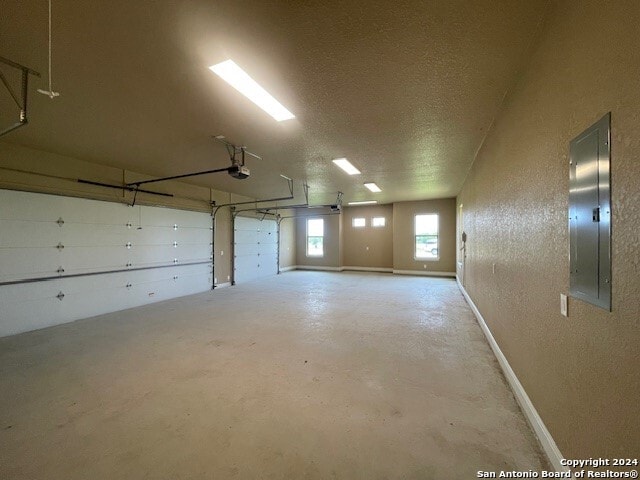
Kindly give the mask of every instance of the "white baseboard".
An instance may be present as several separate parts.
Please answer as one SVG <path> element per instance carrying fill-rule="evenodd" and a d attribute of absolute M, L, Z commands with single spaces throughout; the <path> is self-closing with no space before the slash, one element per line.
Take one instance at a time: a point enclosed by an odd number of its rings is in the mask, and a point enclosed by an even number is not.
<path fill-rule="evenodd" d="M 220 283 L 215 285 L 215 289 L 227 287 L 231 286 L 231 282 L 226 282 L 224 283 Z"/>
<path fill-rule="evenodd" d="M 370 267 L 350 266 L 343 266 L 342 269 L 344 271 L 356 271 L 371 272 L 392 273 L 393 269 L 392 268 L 380 267 Z"/>
<path fill-rule="evenodd" d="M 458 278 L 456 280 L 460 290 L 475 315 L 480 326 L 492 349 L 513 392 L 515 397 L 519 404 L 529 423 L 537 436 L 542 448 L 554 469 L 559 472 L 568 472 L 569 468 L 561 465 L 561 460 L 564 458 L 551 435 L 527 394 L 501 350 L 487 325 L 482 315 L 460 282 Z"/>
<path fill-rule="evenodd" d="M 292 265 L 292 266 L 282 267 L 281 266 L 279 270 L 281 273 L 284 272 L 295 270 L 298 268 L 296 265 Z"/>
<path fill-rule="evenodd" d="M 392 272 L 393 274 L 408 275 L 427 276 L 450 277 L 456 277 L 456 272 L 443 272 L 431 271 L 409 270 L 399 270 L 393 269 Z"/>

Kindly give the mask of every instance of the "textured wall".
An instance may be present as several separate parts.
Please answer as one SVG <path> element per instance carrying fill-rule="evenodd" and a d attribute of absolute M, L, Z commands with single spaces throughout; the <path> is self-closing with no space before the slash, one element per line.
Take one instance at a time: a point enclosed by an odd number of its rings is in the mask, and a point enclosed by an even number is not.
<path fill-rule="evenodd" d="M 397 270 L 415 270 L 441 272 L 455 272 L 455 246 L 456 224 L 456 199 L 431 200 L 393 203 L 393 268 Z M 439 236 L 439 260 L 414 260 L 414 215 L 419 214 L 428 214 L 435 213 L 440 215 Z"/>
<path fill-rule="evenodd" d="M 303 217 L 296 219 L 296 264 L 304 266 L 333 267 L 338 267 L 342 266 L 341 233 L 341 219 L 342 215 L 326 215 L 328 216 L 310 217 Z M 324 257 L 308 257 L 306 254 L 306 223 L 308 218 L 320 218 L 324 219 Z M 301 215 L 308 215 L 308 211 L 304 211 Z"/>
<path fill-rule="evenodd" d="M 457 201 L 463 205 L 464 230 L 468 233 L 465 286 L 486 320 L 500 346 L 565 457 L 570 458 L 637 456 L 640 449 L 640 349 L 640 234 L 639 179 L 640 171 L 640 38 L 636 29 L 640 21 L 640 3 L 635 0 L 610 2 L 577 0 L 552 2 L 529 65 L 508 97 L 470 172 Z M 612 114 L 613 309 L 612 313 L 570 298 L 568 319 L 559 314 L 559 295 L 568 291 L 569 282 L 567 214 L 569 169 L 567 148 L 570 140 L 610 110 Z"/>
<path fill-rule="evenodd" d="M 289 218 L 281 220 L 280 227 L 280 267 L 282 268 L 292 266 L 296 264 L 296 253 L 295 230 L 295 219 Z"/>
<path fill-rule="evenodd" d="M 348 266 L 393 268 L 393 205 L 377 205 L 376 206 L 348 207 L 343 209 L 342 217 L 343 225 L 344 256 L 343 265 Z M 381 216 L 386 218 L 386 227 L 371 227 L 371 218 Z M 366 228 L 354 228 L 351 221 L 355 217 L 366 217 Z"/>

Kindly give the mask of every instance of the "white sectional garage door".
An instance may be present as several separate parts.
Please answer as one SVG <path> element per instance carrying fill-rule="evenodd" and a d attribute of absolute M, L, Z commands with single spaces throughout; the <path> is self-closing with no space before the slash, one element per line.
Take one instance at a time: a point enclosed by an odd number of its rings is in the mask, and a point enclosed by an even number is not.
<path fill-rule="evenodd" d="M 212 222 L 209 214 L 165 208 L 140 206 L 132 207 L 122 204 L 59 196 L 14 191 L 0 190 L 0 337 L 96 315 L 212 289 Z"/>
<path fill-rule="evenodd" d="M 278 270 L 278 243 L 277 224 L 275 220 L 266 219 L 262 220 L 253 218 L 236 217 L 234 228 L 234 279 L 237 284 L 254 279 L 277 274 Z"/>

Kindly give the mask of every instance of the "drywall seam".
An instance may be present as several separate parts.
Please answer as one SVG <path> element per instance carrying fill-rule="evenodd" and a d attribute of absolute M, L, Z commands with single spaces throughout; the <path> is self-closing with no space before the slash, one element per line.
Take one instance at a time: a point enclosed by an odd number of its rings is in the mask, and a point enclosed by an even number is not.
<path fill-rule="evenodd" d="M 413 270 L 399 270 L 393 269 L 392 272 L 394 274 L 406 275 L 427 276 L 450 277 L 456 277 L 456 273 L 454 272 L 425 271 Z"/>
<path fill-rule="evenodd" d="M 510 365 L 497 343 L 484 319 L 482 315 L 460 282 L 458 277 L 456 277 L 457 284 L 465 299 L 471 308 L 500 365 L 503 372 L 524 414 L 535 433 L 546 455 L 554 469 L 559 472 L 569 472 L 569 468 L 562 465 L 560 461 L 564 458 L 551 435 Z"/>

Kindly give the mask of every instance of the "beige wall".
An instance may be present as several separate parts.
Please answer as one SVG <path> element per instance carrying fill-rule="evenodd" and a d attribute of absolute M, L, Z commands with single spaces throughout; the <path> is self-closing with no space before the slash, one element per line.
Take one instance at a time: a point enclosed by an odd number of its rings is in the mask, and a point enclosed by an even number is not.
<path fill-rule="evenodd" d="M 323 217 L 331 220 L 325 223 L 325 256 L 321 259 L 306 256 L 306 219 L 299 219 L 296 227 L 297 266 L 388 268 L 405 271 L 455 273 L 456 203 L 456 199 L 442 199 L 411 202 L 400 202 L 388 205 L 345 207 L 340 216 Z M 414 260 L 414 215 L 422 213 L 437 213 L 440 217 L 440 256 L 438 260 Z M 385 216 L 388 225 L 383 228 L 371 228 L 371 220 L 372 216 Z M 352 226 L 352 219 L 357 216 L 364 216 L 367 220 L 367 227 L 358 230 Z"/>
<path fill-rule="evenodd" d="M 296 219 L 296 264 L 300 266 L 310 266 L 338 268 L 342 266 L 341 261 L 341 219 L 342 215 L 325 215 L 327 216 L 309 217 L 301 217 Z M 308 218 L 320 218 L 324 219 L 324 257 L 307 257 L 306 252 L 306 223 Z M 300 215 L 309 215 L 308 210 L 306 210 Z"/>
<path fill-rule="evenodd" d="M 393 205 L 388 205 L 348 207 L 343 209 L 342 217 L 343 225 L 343 265 L 348 266 L 374 268 L 393 268 Z M 386 226 L 373 228 L 370 223 L 373 216 L 381 216 L 386 218 Z M 352 221 L 354 217 L 365 217 L 367 226 L 363 228 L 353 228 Z"/>
<path fill-rule="evenodd" d="M 465 285 L 565 458 L 609 457 L 636 457 L 640 451 L 640 319 L 640 193 L 640 37 L 636 31 L 640 20 L 640 3 L 635 0 L 603 1 L 572 0 L 552 2 L 529 66 L 506 101 L 471 170 L 458 200 L 463 206 L 464 228 L 468 234 Z M 612 269 L 612 313 L 581 301 L 570 299 L 568 319 L 560 315 L 559 294 L 568 293 L 569 275 L 567 209 L 569 171 L 568 142 L 610 110 L 612 114 Z"/>
<path fill-rule="evenodd" d="M 291 218 L 284 218 L 280 224 L 280 268 L 284 268 L 296 265 L 296 253 L 295 230 L 295 219 Z"/>
<path fill-rule="evenodd" d="M 401 202 L 393 204 L 393 269 L 398 270 L 413 270 L 437 272 L 455 272 L 455 255 L 456 249 L 455 245 L 456 227 L 456 199 L 441 199 L 410 202 Z M 415 260 L 414 255 L 414 217 L 418 214 L 430 214 L 432 213 L 439 214 L 439 260 Z"/>

